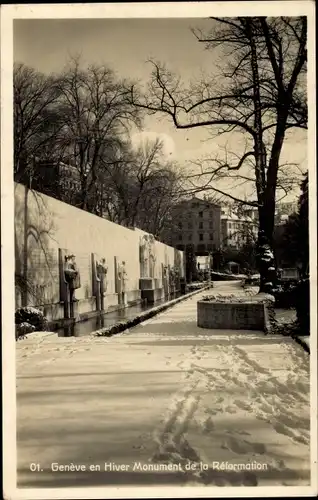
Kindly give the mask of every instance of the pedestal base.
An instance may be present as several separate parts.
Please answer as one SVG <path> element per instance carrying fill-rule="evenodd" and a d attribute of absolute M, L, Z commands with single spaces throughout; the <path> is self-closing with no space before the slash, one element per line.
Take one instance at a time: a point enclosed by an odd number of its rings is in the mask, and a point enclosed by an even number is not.
<path fill-rule="evenodd" d="M 163 290 L 163 288 L 157 288 L 155 289 L 145 289 L 141 291 L 141 293 L 142 299 L 146 299 L 148 303 L 153 303 L 157 301 L 162 299 L 164 295 Z"/>
<path fill-rule="evenodd" d="M 155 280 L 152 278 L 140 278 L 139 282 L 139 286 L 140 290 L 151 290 L 156 288 L 155 284 Z"/>

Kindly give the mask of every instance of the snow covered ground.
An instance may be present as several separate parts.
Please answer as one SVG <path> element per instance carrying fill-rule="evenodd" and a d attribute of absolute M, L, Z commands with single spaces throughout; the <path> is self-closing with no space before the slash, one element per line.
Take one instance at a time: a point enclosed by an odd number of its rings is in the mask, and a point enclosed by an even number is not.
<path fill-rule="evenodd" d="M 288 485 L 297 486 L 310 484 L 310 449 L 309 355 L 291 339 L 257 332 L 229 331 L 201 329 L 196 326 L 196 302 L 207 292 L 202 292 L 126 332 L 111 338 L 101 337 L 59 338 L 55 335 L 34 336 L 17 343 L 18 468 L 18 487 L 48 487 L 122 485 L 184 485 L 257 486 Z M 217 282 L 217 293 L 244 293 L 236 283 Z M 30 463 L 38 464 L 39 471 L 30 472 Z M 62 465 L 69 465 L 70 471 L 54 470 Z"/>

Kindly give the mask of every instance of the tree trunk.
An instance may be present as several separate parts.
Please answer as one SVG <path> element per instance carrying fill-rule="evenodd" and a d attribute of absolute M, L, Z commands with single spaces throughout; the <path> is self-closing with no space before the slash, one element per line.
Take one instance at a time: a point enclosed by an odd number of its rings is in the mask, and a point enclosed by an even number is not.
<path fill-rule="evenodd" d="M 266 168 L 266 151 L 263 140 L 262 107 L 261 108 L 260 86 L 257 51 L 255 36 L 253 30 L 253 24 L 249 18 L 245 18 L 244 25 L 245 23 L 246 33 L 250 43 L 251 53 L 251 66 L 253 82 L 254 122 L 254 129 L 255 133 L 254 138 L 255 170 L 256 185 L 259 208 L 259 230 L 257 248 L 257 262 L 260 275 L 260 293 L 271 293 L 273 288 L 273 269 L 275 271 L 273 253 L 271 248 L 272 234 L 271 228 L 272 220 L 272 215 L 269 211 L 273 208 L 267 197 L 266 187 L 266 178 L 265 174 Z M 274 200 L 274 211 L 275 209 L 275 198 Z"/>
<path fill-rule="evenodd" d="M 276 191 L 278 170 L 279 166 L 279 160 L 284 140 L 286 124 L 288 113 L 288 106 L 285 105 L 283 95 L 281 95 L 281 108 L 278 112 L 277 126 L 268 167 L 266 183 L 266 188 L 264 192 L 264 201 L 262 209 L 262 217 L 260 217 L 258 255 L 259 266 L 261 270 L 261 283 L 260 292 L 264 292 L 271 293 L 277 286 L 277 276 L 275 260 L 273 249 L 273 237 L 275 225 Z"/>
<path fill-rule="evenodd" d="M 276 285 L 276 273 L 274 257 L 272 246 L 272 215 L 270 212 L 270 207 L 264 203 L 263 207 L 260 208 L 259 229 L 256 254 L 258 267 L 260 275 L 260 288 L 259 293 L 272 293 Z M 275 209 L 275 203 L 274 205 L 274 211 Z"/>

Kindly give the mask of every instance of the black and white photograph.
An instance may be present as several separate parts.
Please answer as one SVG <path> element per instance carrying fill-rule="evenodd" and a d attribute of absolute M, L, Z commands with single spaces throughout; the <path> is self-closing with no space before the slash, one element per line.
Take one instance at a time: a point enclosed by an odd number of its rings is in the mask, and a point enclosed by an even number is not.
<path fill-rule="evenodd" d="M 184 497 L 317 495 L 317 299 L 315 69 L 315 6 L 313 2 L 222 2 L 6 5 L 1 7 L 1 120 L 2 318 L 4 421 L 4 497 L 11 499 Z"/>

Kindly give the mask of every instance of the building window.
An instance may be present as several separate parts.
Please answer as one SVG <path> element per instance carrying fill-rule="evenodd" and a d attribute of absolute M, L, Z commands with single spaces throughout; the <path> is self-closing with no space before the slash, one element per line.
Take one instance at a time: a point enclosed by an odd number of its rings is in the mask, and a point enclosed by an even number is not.
<path fill-rule="evenodd" d="M 182 224 L 180 221 L 178 224 L 179 229 L 182 229 Z"/>
<path fill-rule="evenodd" d="M 201 232 L 199 235 L 199 240 L 202 241 L 203 241 L 203 235 Z"/>
<path fill-rule="evenodd" d="M 203 217 L 203 211 L 200 211 L 199 213 L 199 217 Z"/>
<path fill-rule="evenodd" d="M 192 234 L 191 232 L 188 236 L 188 240 L 191 241 L 192 239 Z"/>
<path fill-rule="evenodd" d="M 178 237 L 179 241 L 182 241 L 182 235 L 178 235 L 180 236 Z"/>
<path fill-rule="evenodd" d="M 210 229 L 214 228 L 213 227 L 213 222 L 211 221 L 210 220 L 209 225 Z"/>
<path fill-rule="evenodd" d="M 188 222 L 188 228 L 191 229 L 193 228 L 193 226 L 192 222 Z"/>
<path fill-rule="evenodd" d="M 202 229 L 203 229 L 203 222 L 199 222 L 199 228 Z"/>
<path fill-rule="evenodd" d="M 213 235 L 214 234 L 210 233 L 210 241 L 213 241 L 214 237 L 213 239 Z"/>

